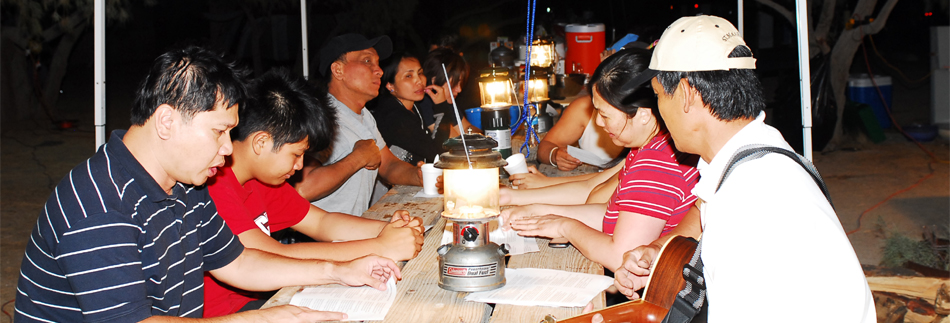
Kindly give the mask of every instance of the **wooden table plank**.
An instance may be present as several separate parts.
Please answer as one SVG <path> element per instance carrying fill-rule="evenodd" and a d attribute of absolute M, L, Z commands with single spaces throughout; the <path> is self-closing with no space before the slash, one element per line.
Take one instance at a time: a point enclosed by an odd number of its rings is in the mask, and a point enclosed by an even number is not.
<path fill-rule="evenodd" d="M 366 212 L 363 217 L 389 221 L 393 212 L 401 209 L 408 210 L 411 215 L 422 217 L 425 223 L 435 225 L 426 235 L 423 249 L 417 257 L 405 263 L 402 269 L 403 279 L 397 283 L 397 299 L 383 322 L 459 322 L 474 323 L 497 322 L 536 322 L 548 314 L 565 318 L 580 314 L 581 308 L 531 307 L 504 305 L 498 305 L 494 308 L 484 303 L 463 301 L 467 293 L 448 291 L 438 288 L 439 268 L 436 250 L 441 244 L 445 221 L 440 215 L 442 208 L 442 198 L 416 198 L 412 197 L 422 188 L 410 186 L 396 186 Z M 594 274 L 603 274 L 603 267 L 589 260 L 572 247 L 560 249 L 548 248 L 548 239 L 537 239 L 542 252 L 511 256 L 507 268 L 547 268 Z M 291 286 L 282 289 L 264 304 L 262 309 L 288 303 L 295 293 L 304 288 L 300 286 Z M 602 293 L 594 301 L 595 307 L 604 308 L 604 298 Z"/>
<path fill-rule="evenodd" d="M 440 247 L 445 220 L 440 217 L 437 223 L 427 236 L 424 245 L 423 250 L 420 255 L 408 262 L 403 271 L 403 280 L 398 284 L 399 294 L 392 308 L 386 317 L 385 322 L 486 322 L 491 314 L 491 309 L 487 304 L 475 302 L 467 302 L 463 300 L 466 293 L 460 293 L 441 289 L 438 285 L 440 267 L 438 261 L 436 249 Z"/>
<path fill-rule="evenodd" d="M 511 257 L 506 268 L 544 268 L 599 275 L 603 275 L 604 271 L 602 266 L 588 259 L 573 247 L 563 248 L 548 248 L 549 239 L 537 238 L 541 252 L 530 253 Z M 554 307 L 532 306 L 521 306 L 497 304 L 492 314 L 490 322 L 539 322 L 545 315 L 550 314 L 558 318 L 567 318 L 581 314 L 582 307 Z M 594 308 L 605 308 L 604 292 L 593 299 Z"/>
<path fill-rule="evenodd" d="M 440 215 L 442 204 L 442 198 L 416 198 L 412 197 L 422 188 L 411 186 L 396 186 L 366 212 L 363 217 L 374 219 L 389 220 L 395 210 L 408 210 L 412 216 L 422 217 L 425 224 L 435 224 L 426 236 L 423 249 L 417 257 L 407 262 L 402 269 L 403 279 L 397 283 L 398 296 L 384 322 L 464 322 L 473 323 L 487 322 L 491 314 L 491 307 L 485 303 L 467 302 L 462 299 L 468 294 L 448 291 L 438 288 L 439 265 L 436 250 L 441 244 L 445 221 Z M 298 286 L 284 287 L 264 304 L 261 309 L 279 305 L 288 304 L 293 295 L 304 287 Z"/>
<path fill-rule="evenodd" d="M 441 213 L 443 206 L 443 201 L 442 197 L 428 198 L 417 198 L 413 196 L 423 189 L 417 186 L 397 185 L 388 192 L 376 203 L 365 212 L 362 217 L 366 218 L 389 221 L 393 213 L 398 210 L 405 210 L 409 211 L 411 216 L 416 216 L 422 218 L 425 225 L 434 225 L 441 217 Z"/>
<path fill-rule="evenodd" d="M 436 250 L 440 245 L 442 229 L 446 221 L 440 217 L 435 226 L 431 231 L 437 234 L 427 234 L 422 251 L 417 257 L 409 261 L 402 269 L 403 279 L 397 283 L 398 294 L 395 302 L 383 322 L 417 322 L 421 323 L 456 322 L 487 322 L 491 314 L 491 307 L 484 303 L 472 302 L 467 302 L 463 299 L 466 294 L 444 290 L 438 287 L 439 268 Z M 294 286 L 283 288 L 264 304 L 262 309 L 279 305 L 288 304 L 295 293 L 304 287 Z"/>

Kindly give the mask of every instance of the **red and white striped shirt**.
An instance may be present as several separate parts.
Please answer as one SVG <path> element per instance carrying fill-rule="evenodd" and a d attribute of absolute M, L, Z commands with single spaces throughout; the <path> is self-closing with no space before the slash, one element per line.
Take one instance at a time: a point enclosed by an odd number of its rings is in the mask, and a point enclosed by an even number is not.
<path fill-rule="evenodd" d="M 646 215 L 667 221 L 661 235 L 665 235 L 677 225 L 697 199 L 691 192 L 693 187 L 697 183 L 699 175 L 695 167 L 697 160 L 696 156 L 679 152 L 674 149 L 668 133 L 662 132 L 654 137 L 648 144 L 638 149 L 631 150 L 620 173 L 618 186 L 608 202 L 607 210 L 603 220 L 603 232 L 612 236 L 621 211 Z"/>

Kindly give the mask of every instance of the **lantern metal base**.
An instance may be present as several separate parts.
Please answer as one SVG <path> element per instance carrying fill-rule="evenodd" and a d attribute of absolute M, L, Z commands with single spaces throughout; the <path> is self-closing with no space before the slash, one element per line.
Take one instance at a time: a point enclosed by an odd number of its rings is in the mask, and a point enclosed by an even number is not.
<path fill-rule="evenodd" d="M 467 247 L 460 244 L 449 244 L 443 245 L 438 249 L 440 270 L 440 274 L 438 283 L 439 287 L 449 291 L 468 292 L 488 291 L 503 287 L 506 282 L 504 273 L 505 269 L 504 257 L 507 253 L 507 249 L 495 243 L 490 243 L 474 247 Z"/>

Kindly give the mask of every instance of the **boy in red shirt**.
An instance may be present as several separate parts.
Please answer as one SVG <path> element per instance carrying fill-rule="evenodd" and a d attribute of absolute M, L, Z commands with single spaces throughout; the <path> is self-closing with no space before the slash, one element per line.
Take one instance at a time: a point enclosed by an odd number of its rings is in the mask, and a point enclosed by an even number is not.
<path fill-rule="evenodd" d="M 389 223 L 341 213 L 330 213 L 312 205 L 298 194 L 294 188 L 285 182 L 295 171 L 301 169 L 304 153 L 311 149 L 318 151 L 324 149 L 330 144 L 336 123 L 335 115 L 332 109 L 327 108 L 323 97 L 302 79 L 284 70 L 272 70 L 249 84 L 249 98 L 239 114 L 240 124 L 230 132 L 234 151 L 217 175 L 209 180 L 208 189 L 220 215 L 245 246 L 289 257 L 345 261 L 374 253 L 398 261 L 411 259 L 420 252 L 423 241 L 421 219 L 409 216 L 407 211 L 396 211 Z M 259 308 L 266 299 L 259 299 L 253 294 L 224 284 L 205 274 L 205 317 L 215 317 L 240 311 Z M 271 233 L 290 227 L 320 242 L 310 242 L 283 244 L 270 237 Z"/>

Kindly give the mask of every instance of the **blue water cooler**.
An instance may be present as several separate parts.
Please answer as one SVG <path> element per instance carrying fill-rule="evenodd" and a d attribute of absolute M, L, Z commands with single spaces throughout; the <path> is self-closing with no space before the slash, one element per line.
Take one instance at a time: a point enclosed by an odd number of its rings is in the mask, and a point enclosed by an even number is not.
<path fill-rule="evenodd" d="M 850 76 L 847 89 L 848 99 L 852 101 L 867 104 L 871 107 L 875 117 L 882 129 L 890 128 L 892 124 L 887 112 L 885 105 L 893 110 L 891 105 L 892 99 L 892 79 L 888 76 L 875 76 L 873 84 L 869 74 L 858 74 Z M 881 97 L 875 88 L 875 83 L 880 89 L 885 101 L 881 101 Z"/>

